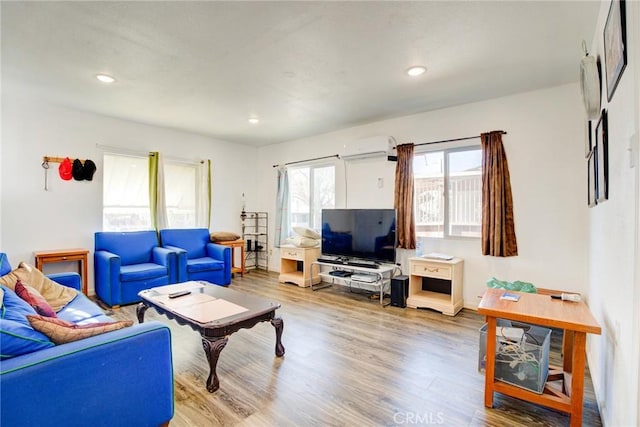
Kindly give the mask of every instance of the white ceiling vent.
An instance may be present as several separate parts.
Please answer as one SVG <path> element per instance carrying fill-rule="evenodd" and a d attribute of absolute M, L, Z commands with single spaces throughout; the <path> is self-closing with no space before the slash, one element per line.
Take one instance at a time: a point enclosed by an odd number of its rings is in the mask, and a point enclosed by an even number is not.
<path fill-rule="evenodd" d="M 375 137 L 365 138 L 351 141 L 346 143 L 343 148 L 340 158 L 346 160 L 351 160 L 378 157 L 387 157 L 388 160 L 397 160 L 396 146 L 394 138 L 390 136 L 377 136 Z"/>

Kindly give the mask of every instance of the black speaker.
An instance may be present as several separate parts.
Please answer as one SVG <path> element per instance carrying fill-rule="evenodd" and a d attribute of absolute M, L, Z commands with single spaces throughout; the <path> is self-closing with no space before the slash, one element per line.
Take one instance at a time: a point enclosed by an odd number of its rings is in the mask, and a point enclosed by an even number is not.
<path fill-rule="evenodd" d="M 394 306 L 404 308 L 406 307 L 406 299 L 408 295 L 409 287 L 409 277 L 405 275 L 401 275 L 395 277 L 391 279 L 391 306 Z"/>

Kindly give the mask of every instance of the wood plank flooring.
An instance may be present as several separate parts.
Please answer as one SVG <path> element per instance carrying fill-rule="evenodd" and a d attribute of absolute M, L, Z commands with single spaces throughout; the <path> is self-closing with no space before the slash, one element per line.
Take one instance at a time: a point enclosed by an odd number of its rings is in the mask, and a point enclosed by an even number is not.
<path fill-rule="evenodd" d="M 475 311 L 465 309 L 453 318 L 432 311 L 383 307 L 360 291 L 351 293 L 338 286 L 315 291 L 277 282 L 277 274 L 253 270 L 243 278 L 235 276 L 231 287 L 280 302 L 282 306 L 277 312 L 284 320 L 283 343 L 287 352 L 283 358 L 274 357 L 275 329 L 267 322 L 231 335 L 220 357 L 217 370 L 221 388 L 213 394 L 205 390 L 208 368 L 199 334 L 159 315 L 152 309 L 147 311 L 146 320 L 159 320 L 171 326 L 175 387 L 175 415 L 170 426 L 387 426 L 436 424 L 450 426 L 568 426 L 569 416 L 496 393 L 492 410 L 483 406 L 484 378 L 477 370 L 479 330 L 484 320 Z M 588 372 L 585 383 L 584 426 L 602 426 Z M 112 318 L 135 320 L 135 304 L 114 311 Z M 559 360 L 560 335 L 556 330 L 552 340 L 552 360 Z"/>

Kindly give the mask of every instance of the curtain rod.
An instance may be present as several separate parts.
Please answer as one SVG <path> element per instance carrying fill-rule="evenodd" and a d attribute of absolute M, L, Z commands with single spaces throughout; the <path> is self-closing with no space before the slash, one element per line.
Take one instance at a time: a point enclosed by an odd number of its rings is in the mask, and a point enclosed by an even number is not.
<path fill-rule="evenodd" d="M 458 141 L 474 139 L 482 137 L 479 135 L 476 136 L 472 136 L 459 138 L 443 140 L 429 142 L 414 144 L 414 146 L 419 146 L 426 145 L 443 143 L 450 142 L 454 142 Z M 501 134 L 505 135 L 508 133 L 505 131 L 497 131 L 502 133 Z"/>
<path fill-rule="evenodd" d="M 294 164 L 307 162 L 319 160 L 331 158 L 339 158 L 341 157 L 337 154 L 333 154 L 335 155 L 332 155 L 320 157 L 309 159 L 296 161 L 284 163 L 283 166 Z M 282 166 L 278 164 L 275 165 L 273 165 L 274 169 L 276 167 Z"/>

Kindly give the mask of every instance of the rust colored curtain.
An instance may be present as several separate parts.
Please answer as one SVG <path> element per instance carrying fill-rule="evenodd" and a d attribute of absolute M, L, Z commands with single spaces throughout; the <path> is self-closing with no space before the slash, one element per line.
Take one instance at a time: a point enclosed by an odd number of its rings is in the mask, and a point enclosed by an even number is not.
<path fill-rule="evenodd" d="M 482 167 L 483 171 L 482 180 L 482 254 L 487 255 L 505 257 L 518 255 L 515 231 L 510 177 L 507 160 L 502 141 L 502 130 L 481 134 L 482 158 Z"/>
<path fill-rule="evenodd" d="M 414 201 L 414 186 L 413 163 L 414 144 L 405 144 L 397 146 L 397 160 L 395 176 L 395 190 L 394 207 L 396 211 L 397 220 L 396 229 L 398 244 L 398 248 L 411 249 L 415 249 L 416 245 L 415 232 Z"/>

